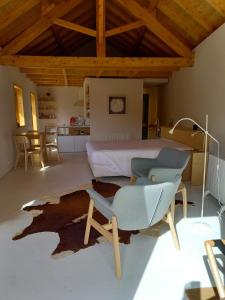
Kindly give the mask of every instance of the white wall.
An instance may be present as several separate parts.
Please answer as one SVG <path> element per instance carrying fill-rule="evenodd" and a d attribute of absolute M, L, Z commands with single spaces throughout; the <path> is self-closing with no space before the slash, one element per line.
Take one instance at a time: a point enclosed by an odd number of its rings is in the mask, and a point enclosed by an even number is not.
<path fill-rule="evenodd" d="M 68 126 L 69 124 L 70 117 L 73 116 L 83 115 L 84 110 L 83 103 L 84 96 L 83 93 L 83 87 L 66 87 L 62 86 L 54 87 L 48 86 L 50 87 L 40 87 L 42 86 L 38 87 L 38 95 L 45 95 L 47 91 L 49 91 L 56 102 L 57 110 L 57 118 L 56 123 L 60 126 L 64 125 L 64 124 Z M 44 120 L 47 124 L 52 122 L 52 120 Z"/>
<path fill-rule="evenodd" d="M 187 68 L 175 73 L 174 74 L 167 85 L 163 89 L 160 105 L 160 120 L 162 125 L 168 125 L 171 118 L 175 121 L 184 116 L 193 118 L 198 122 L 203 125 L 205 124 L 205 115 L 209 114 L 209 131 L 220 140 L 222 148 L 222 156 L 225 157 L 225 23 L 198 46 L 195 50 L 195 66 L 192 68 Z"/>
<path fill-rule="evenodd" d="M 137 79 L 102 79 L 90 78 L 89 81 L 90 107 L 91 139 L 96 140 L 104 140 L 113 135 L 118 133 L 122 135 L 128 135 L 134 139 L 141 139 L 142 127 L 142 115 L 143 93 L 143 80 Z M 116 115 L 108 114 L 108 96 L 127 96 L 127 104 L 126 102 L 127 112 L 123 115 Z"/>
<path fill-rule="evenodd" d="M 31 130 L 32 128 L 32 117 L 31 113 L 30 92 L 36 93 L 36 85 L 23 74 L 19 70 L 18 68 L 12 67 L 0 66 L 0 177 L 7 173 L 13 166 L 14 162 L 14 151 L 13 134 L 18 130 L 22 131 Z M 24 96 L 24 105 L 26 126 L 22 127 L 18 129 L 16 124 L 15 109 L 15 97 L 13 88 L 13 84 L 16 84 L 23 88 Z"/>

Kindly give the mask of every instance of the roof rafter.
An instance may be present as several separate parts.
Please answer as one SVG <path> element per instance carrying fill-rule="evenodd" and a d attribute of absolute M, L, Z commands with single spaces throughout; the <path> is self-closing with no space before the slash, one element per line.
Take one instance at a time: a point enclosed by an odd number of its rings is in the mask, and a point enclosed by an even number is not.
<path fill-rule="evenodd" d="M 140 47 L 145 36 L 145 34 L 147 30 L 147 29 L 145 26 L 143 29 L 142 27 L 139 33 L 138 39 L 137 39 L 132 51 L 132 53 L 136 54 L 140 48 Z M 149 4 L 147 9 L 148 9 L 149 12 L 155 14 L 155 10 L 158 3 L 158 0 L 152 0 Z"/>
<path fill-rule="evenodd" d="M 155 18 L 153 14 L 149 12 L 138 3 L 134 0 L 115 0 L 119 3 L 124 7 L 137 18 L 145 22 L 147 28 L 151 31 L 161 39 L 172 49 L 178 54 L 181 56 L 190 56 L 192 52 L 191 51 L 188 46 L 184 45 L 177 37 L 166 28 Z"/>
<path fill-rule="evenodd" d="M 96 30 L 94 30 L 90 28 L 73 23 L 62 19 L 56 18 L 53 22 L 54 24 L 68 29 L 82 33 L 93 37 L 96 37 Z"/>
<path fill-rule="evenodd" d="M 53 8 L 46 14 L 40 18 L 40 19 L 27 29 L 21 34 L 7 45 L 5 46 L 1 52 L 1 54 L 15 54 L 22 49 L 28 44 L 32 41 L 51 26 L 55 18 L 59 18 L 63 16 L 68 13 L 71 9 L 75 7 L 82 2 L 80 1 L 82 0 L 63 0 Z"/>
<path fill-rule="evenodd" d="M 190 2 L 190 0 L 184 0 L 180 1 L 178 0 L 174 0 L 177 4 L 179 6 L 192 18 L 199 24 L 207 31 L 211 32 L 213 29 L 212 25 L 208 22 L 207 18 L 202 17 L 202 13 L 200 5 L 201 3 L 197 1 L 195 2 Z"/>
<path fill-rule="evenodd" d="M 112 29 L 107 30 L 105 35 L 107 36 L 105 37 L 109 37 L 125 32 L 141 27 L 145 25 L 145 23 L 143 21 L 139 20 L 140 21 L 131 22 L 131 23 L 116 27 Z"/>
<path fill-rule="evenodd" d="M 4 29 L 5 28 L 11 23 L 19 17 L 24 14 L 28 11 L 35 6 L 40 3 L 40 0 L 32 0 L 28 1 L 24 1 L 22 6 L 20 2 L 19 5 L 12 10 L 11 10 L 7 13 L 4 14 L 0 19 L 0 30 Z"/>
<path fill-rule="evenodd" d="M 224 17 L 225 15 L 225 4 L 224 0 L 206 0 L 209 4 L 212 7 L 221 15 Z"/>

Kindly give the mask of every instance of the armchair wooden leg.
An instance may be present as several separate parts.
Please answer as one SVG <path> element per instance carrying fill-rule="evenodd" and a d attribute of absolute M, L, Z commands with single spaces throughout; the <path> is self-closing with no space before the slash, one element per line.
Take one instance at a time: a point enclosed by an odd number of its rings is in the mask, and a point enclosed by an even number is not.
<path fill-rule="evenodd" d="M 182 183 L 181 183 L 178 189 L 177 193 L 181 193 L 182 194 L 183 206 L 183 217 L 186 218 L 187 218 L 187 190 L 184 184 Z"/>
<path fill-rule="evenodd" d="M 94 205 L 94 201 L 91 199 L 90 198 L 89 207 L 87 219 L 85 234 L 84 240 L 84 244 L 87 245 L 89 240 L 90 231 L 91 227 L 90 221 L 92 218 Z"/>
<path fill-rule="evenodd" d="M 137 179 L 136 176 L 131 176 L 130 179 L 130 183 L 133 184 L 135 183 Z"/>
<path fill-rule="evenodd" d="M 169 225 L 173 239 L 175 246 L 175 247 L 178 251 L 180 248 L 179 241 L 178 239 L 176 230 L 174 224 L 173 220 L 170 209 L 167 214 L 167 222 Z"/>
<path fill-rule="evenodd" d="M 112 226 L 113 242 L 114 250 L 115 264 L 115 268 L 116 276 L 119 280 L 121 278 L 122 274 L 121 268 L 120 251 L 119 241 L 118 232 L 117 220 L 115 216 L 113 216 L 112 219 Z"/>
<path fill-rule="evenodd" d="M 205 248 L 209 259 L 209 263 L 212 274 L 218 291 L 220 298 L 224 298 L 225 296 L 225 292 L 223 284 L 218 270 L 217 264 L 212 248 L 214 245 L 214 241 L 210 240 L 206 241 L 205 242 Z"/>
<path fill-rule="evenodd" d="M 170 209 L 173 222 L 174 222 L 175 212 L 175 199 L 174 199 L 171 204 Z"/>
<path fill-rule="evenodd" d="M 187 218 L 187 190 L 185 186 L 184 185 L 181 191 L 183 200 L 183 214 L 184 218 Z"/>

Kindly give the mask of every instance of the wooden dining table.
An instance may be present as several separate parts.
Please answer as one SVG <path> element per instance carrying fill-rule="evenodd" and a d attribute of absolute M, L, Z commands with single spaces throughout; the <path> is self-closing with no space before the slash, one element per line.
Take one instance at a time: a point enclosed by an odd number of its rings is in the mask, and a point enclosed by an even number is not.
<path fill-rule="evenodd" d="M 44 131 L 28 131 L 24 132 L 20 132 L 15 135 L 26 136 L 29 142 L 29 147 L 34 149 L 38 147 L 39 148 L 42 150 L 43 156 L 45 162 L 48 161 L 48 156 L 46 144 L 46 136 L 53 135 L 55 135 L 55 132 L 47 132 L 47 133 Z"/>
<path fill-rule="evenodd" d="M 21 136 L 26 136 L 29 141 L 31 149 L 34 145 L 35 146 L 34 140 L 38 141 L 38 145 L 36 143 L 36 146 L 44 147 L 45 132 L 33 131 L 28 131 L 26 132 L 20 132 L 15 134 Z"/>

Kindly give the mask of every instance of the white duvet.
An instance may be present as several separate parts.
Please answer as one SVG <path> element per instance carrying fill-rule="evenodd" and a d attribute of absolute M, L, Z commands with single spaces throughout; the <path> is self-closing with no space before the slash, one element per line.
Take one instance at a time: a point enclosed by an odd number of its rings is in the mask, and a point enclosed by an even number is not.
<path fill-rule="evenodd" d="M 192 150 L 192 148 L 183 144 L 167 139 L 161 139 L 137 140 L 115 141 L 89 141 L 86 145 L 89 163 L 93 173 L 95 177 L 114 176 L 124 176 L 131 177 L 131 160 L 133 157 L 156 158 L 163 147 L 175 148 L 179 150 Z"/>

